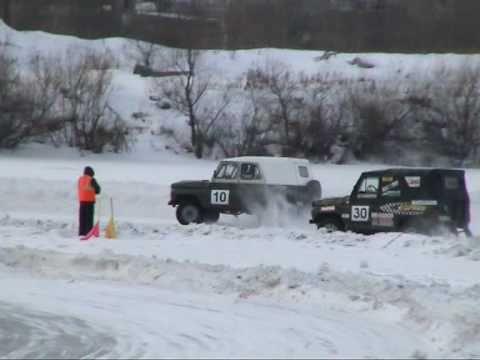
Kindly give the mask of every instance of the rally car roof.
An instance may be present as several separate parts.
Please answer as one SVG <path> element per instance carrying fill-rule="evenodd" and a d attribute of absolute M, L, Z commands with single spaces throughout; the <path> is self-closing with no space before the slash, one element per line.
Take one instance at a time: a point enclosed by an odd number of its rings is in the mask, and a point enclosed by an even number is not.
<path fill-rule="evenodd" d="M 409 175 L 426 176 L 426 175 L 442 173 L 446 174 L 455 175 L 464 175 L 464 170 L 458 169 L 436 168 L 388 168 L 388 169 L 368 171 L 361 174 L 374 175 L 382 175 L 380 176 L 389 175 L 407 176 Z"/>

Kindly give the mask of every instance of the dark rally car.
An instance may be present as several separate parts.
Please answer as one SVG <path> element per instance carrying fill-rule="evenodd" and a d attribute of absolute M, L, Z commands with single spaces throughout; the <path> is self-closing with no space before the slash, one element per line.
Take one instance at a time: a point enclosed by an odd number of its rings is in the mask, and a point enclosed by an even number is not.
<path fill-rule="evenodd" d="M 469 198 L 465 182 L 465 175 L 464 170 L 438 169 L 396 168 L 384 170 L 366 172 L 362 173 L 349 196 L 338 198 L 329 198 L 313 202 L 311 223 L 316 224 L 318 228 L 325 228 L 330 231 L 342 231 L 349 230 L 362 233 L 371 233 L 387 231 L 412 231 L 426 233 L 433 233 L 436 229 L 443 228 L 455 233 L 461 228 L 470 237 L 468 226 L 470 220 L 469 205 Z"/>

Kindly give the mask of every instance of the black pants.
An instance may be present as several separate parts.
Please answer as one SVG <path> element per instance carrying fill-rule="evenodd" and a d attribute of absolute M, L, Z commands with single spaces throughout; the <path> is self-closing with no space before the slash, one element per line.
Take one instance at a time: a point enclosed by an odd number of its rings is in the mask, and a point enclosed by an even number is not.
<path fill-rule="evenodd" d="M 94 215 L 94 207 L 95 203 L 91 202 L 80 202 L 79 215 L 79 236 L 83 236 L 87 234 L 92 228 L 93 227 Z"/>

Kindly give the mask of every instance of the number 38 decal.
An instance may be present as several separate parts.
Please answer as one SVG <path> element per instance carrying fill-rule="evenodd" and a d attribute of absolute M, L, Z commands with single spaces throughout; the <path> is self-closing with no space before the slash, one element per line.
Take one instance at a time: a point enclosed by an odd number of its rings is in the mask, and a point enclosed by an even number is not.
<path fill-rule="evenodd" d="M 352 206 L 351 211 L 351 220 L 357 222 L 368 222 L 369 220 L 370 213 L 369 208 L 369 206 Z"/>
<path fill-rule="evenodd" d="M 211 204 L 216 205 L 228 205 L 229 203 L 229 197 L 230 191 L 228 190 L 212 190 L 211 193 Z"/>

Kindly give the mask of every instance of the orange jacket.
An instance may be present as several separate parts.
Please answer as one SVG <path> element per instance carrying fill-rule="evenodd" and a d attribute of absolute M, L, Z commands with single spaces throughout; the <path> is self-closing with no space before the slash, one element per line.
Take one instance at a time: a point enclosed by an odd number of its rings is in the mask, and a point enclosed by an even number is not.
<path fill-rule="evenodd" d="M 78 183 L 78 200 L 81 202 L 95 202 L 96 198 L 95 188 L 91 185 L 92 177 L 88 175 L 84 175 L 79 178 Z"/>

